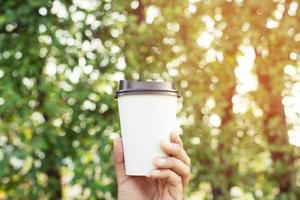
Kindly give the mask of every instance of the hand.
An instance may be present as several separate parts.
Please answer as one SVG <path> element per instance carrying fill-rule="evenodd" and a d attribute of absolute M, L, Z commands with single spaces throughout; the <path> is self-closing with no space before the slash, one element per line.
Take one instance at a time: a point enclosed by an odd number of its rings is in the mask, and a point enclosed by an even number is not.
<path fill-rule="evenodd" d="M 150 173 L 150 177 L 138 176 L 127 176 L 125 173 L 125 169 L 122 140 L 119 138 L 114 139 L 114 155 L 113 153 L 115 171 L 118 185 L 118 200 L 183 200 L 184 190 L 188 183 L 190 175 L 190 159 L 185 151 L 184 151 L 182 142 L 180 138 L 176 133 L 171 133 L 171 142 L 162 141 L 161 146 L 162 150 L 171 157 L 163 158 L 155 158 L 154 163 L 157 168 Z"/>

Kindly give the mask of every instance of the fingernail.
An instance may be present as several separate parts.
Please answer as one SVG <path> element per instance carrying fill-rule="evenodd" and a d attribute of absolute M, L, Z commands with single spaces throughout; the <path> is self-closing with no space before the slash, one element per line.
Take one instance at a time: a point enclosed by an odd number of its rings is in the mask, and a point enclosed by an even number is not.
<path fill-rule="evenodd" d="M 152 170 L 150 174 L 150 176 L 156 176 L 160 174 L 160 170 Z"/>
<path fill-rule="evenodd" d="M 159 165 L 163 165 L 168 161 L 164 158 L 158 158 L 156 161 L 157 164 Z"/>

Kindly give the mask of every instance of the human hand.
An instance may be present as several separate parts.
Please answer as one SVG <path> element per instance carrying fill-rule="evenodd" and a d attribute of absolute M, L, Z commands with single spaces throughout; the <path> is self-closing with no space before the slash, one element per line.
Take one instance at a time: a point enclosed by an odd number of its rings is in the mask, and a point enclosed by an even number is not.
<path fill-rule="evenodd" d="M 151 171 L 151 172 L 149 177 L 141 176 L 127 176 L 125 173 L 125 167 L 123 149 L 122 141 L 119 137 L 114 140 L 114 155 L 113 153 L 115 171 L 118 185 L 118 200 L 167 200 L 183 200 L 184 190 L 188 183 L 190 175 L 190 159 L 183 148 L 183 144 L 180 138 L 176 133 L 172 133 L 170 142 L 162 141 L 161 146 L 162 150 L 170 157 L 162 158 L 157 158 L 154 160 L 154 164 L 158 169 Z"/>

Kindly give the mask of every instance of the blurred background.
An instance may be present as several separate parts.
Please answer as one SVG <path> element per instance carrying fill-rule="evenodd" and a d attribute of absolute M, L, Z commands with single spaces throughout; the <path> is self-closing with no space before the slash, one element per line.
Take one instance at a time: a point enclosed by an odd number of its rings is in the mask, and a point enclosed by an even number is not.
<path fill-rule="evenodd" d="M 300 19 L 299 0 L 159 0 L 25 0 L 0 0 L 0 199 L 42 199 L 116 199 L 116 188 L 111 155 L 113 138 L 120 134 L 118 112 L 114 95 L 120 79 L 141 80 L 160 80 L 174 82 L 183 96 L 178 109 L 178 127 L 186 149 L 192 160 L 192 178 L 186 193 L 186 200 L 252 200 L 256 199 L 271 200 L 300 200 Z"/>

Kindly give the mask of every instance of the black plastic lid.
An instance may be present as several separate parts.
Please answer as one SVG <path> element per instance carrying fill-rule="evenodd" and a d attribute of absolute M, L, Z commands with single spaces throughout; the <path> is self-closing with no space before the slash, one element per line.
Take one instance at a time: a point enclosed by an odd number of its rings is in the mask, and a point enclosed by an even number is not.
<path fill-rule="evenodd" d="M 172 83 L 166 82 L 155 82 L 149 81 L 145 82 L 141 81 L 135 81 L 121 80 L 119 83 L 119 89 L 116 93 L 115 98 L 116 98 L 123 95 L 142 94 L 158 94 L 165 95 L 176 96 L 179 98 L 181 97 L 179 93 L 175 88 L 175 87 Z"/>

